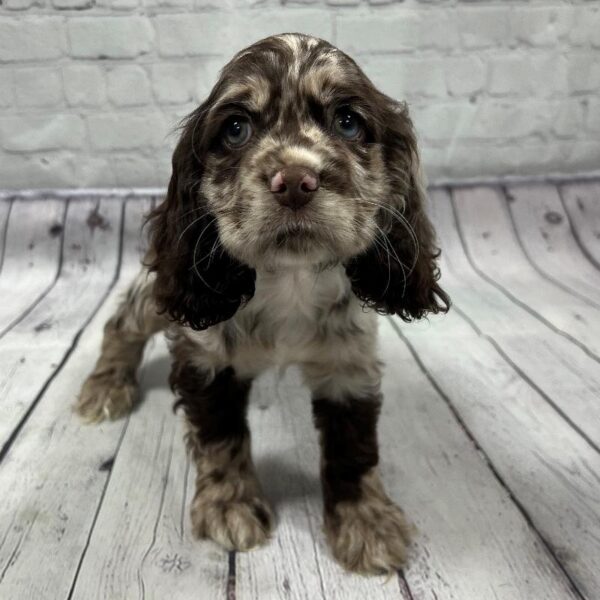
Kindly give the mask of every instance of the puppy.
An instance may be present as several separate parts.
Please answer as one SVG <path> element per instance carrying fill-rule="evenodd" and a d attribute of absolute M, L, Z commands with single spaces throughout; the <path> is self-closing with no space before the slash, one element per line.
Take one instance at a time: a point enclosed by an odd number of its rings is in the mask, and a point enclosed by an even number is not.
<path fill-rule="evenodd" d="M 190 425 L 186 440 L 197 471 L 191 517 L 195 533 L 229 549 L 246 550 L 268 541 L 274 518 L 253 469 L 246 409 L 251 380 L 268 366 L 298 364 L 312 395 L 314 421 L 320 435 L 325 534 L 334 557 L 347 569 L 365 574 L 396 570 L 405 560 L 409 531 L 400 509 L 386 496 L 378 471 L 377 422 L 381 401 L 381 366 L 376 352 L 378 314 L 394 314 L 407 321 L 449 309 L 449 299 L 439 285 L 434 232 L 423 207 L 425 198 L 414 131 L 405 106 L 379 92 L 352 59 L 323 40 L 297 34 L 284 34 L 265 39 L 238 53 L 224 68 L 208 99 L 186 118 L 172 161 L 172 174 L 165 200 L 149 215 L 150 245 L 145 266 L 105 329 L 101 357 L 81 392 L 75 409 L 88 421 L 119 417 L 131 409 L 136 397 L 136 373 L 147 338 L 159 330 L 166 330 L 173 361 L 170 383 Z"/>

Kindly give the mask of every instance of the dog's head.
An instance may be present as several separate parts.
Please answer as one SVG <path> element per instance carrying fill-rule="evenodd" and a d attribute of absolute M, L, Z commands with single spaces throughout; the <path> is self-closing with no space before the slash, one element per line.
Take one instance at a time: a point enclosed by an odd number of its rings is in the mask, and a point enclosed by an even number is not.
<path fill-rule="evenodd" d="M 439 286 L 433 230 L 426 215 L 415 135 L 406 107 L 378 91 L 352 59 L 323 40 L 297 34 L 285 34 L 264 39 L 237 54 L 224 68 L 207 100 L 186 118 L 173 159 L 173 170 L 166 199 L 150 216 L 152 242 L 150 267 L 157 273 L 155 293 L 159 308 L 178 321 L 199 330 L 231 317 L 254 293 L 255 268 L 305 264 L 344 263 L 356 296 L 380 312 L 397 314 L 407 320 L 448 309 L 449 299 Z"/>

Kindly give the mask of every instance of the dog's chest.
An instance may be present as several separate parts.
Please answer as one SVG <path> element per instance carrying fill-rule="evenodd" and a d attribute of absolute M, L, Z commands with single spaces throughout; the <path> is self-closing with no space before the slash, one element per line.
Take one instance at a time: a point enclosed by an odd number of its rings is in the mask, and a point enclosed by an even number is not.
<path fill-rule="evenodd" d="M 243 363 L 250 368 L 250 363 L 256 363 L 262 368 L 266 364 L 277 364 L 282 365 L 306 360 L 319 344 L 327 343 L 328 331 L 332 326 L 343 327 L 343 323 L 338 322 L 345 320 L 350 293 L 350 284 L 341 266 L 318 272 L 312 270 L 296 268 L 272 273 L 257 273 L 255 297 L 234 317 L 236 362 Z"/>

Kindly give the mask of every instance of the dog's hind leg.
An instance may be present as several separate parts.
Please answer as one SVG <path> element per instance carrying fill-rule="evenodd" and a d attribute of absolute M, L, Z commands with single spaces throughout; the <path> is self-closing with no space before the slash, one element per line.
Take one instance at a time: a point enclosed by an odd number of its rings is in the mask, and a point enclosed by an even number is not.
<path fill-rule="evenodd" d="M 127 291 L 114 314 L 105 325 L 101 353 L 94 369 L 84 383 L 74 407 L 76 412 L 87 422 L 97 422 L 107 419 L 116 419 L 130 412 L 138 396 L 138 389 L 136 373 L 142 358 L 145 343 L 153 334 L 166 328 L 168 320 L 157 313 L 152 293 L 154 278 L 143 268 Z"/>

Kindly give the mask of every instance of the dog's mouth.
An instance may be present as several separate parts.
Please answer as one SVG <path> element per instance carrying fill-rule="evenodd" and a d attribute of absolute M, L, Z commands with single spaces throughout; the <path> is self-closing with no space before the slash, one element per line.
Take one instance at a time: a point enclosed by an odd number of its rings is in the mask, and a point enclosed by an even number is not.
<path fill-rule="evenodd" d="M 336 237 L 335 228 L 327 223 L 312 211 L 274 211 L 262 224 L 255 255 L 270 261 L 285 257 L 291 258 L 296 261 L 302 261 L 312 263 L 337 258 L 338 250 L 336 246 Z"/>
<path fill-rule="evenodd" d="M 297 222 L 284 225 L 276 229 L 274 236 L 274 242 L 277 247 L 293 250 L 299 250 L 304 249 L 309 245 L 317 243 L 319 238 L 313 227 L 306 223 L 302 222 Z"/>

